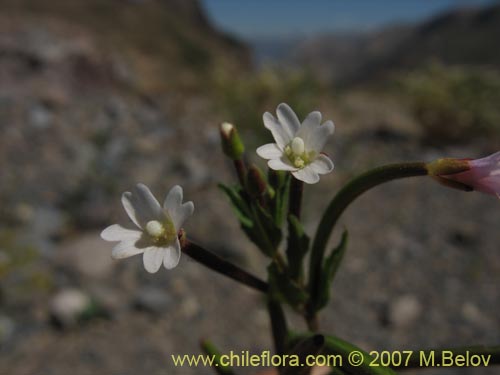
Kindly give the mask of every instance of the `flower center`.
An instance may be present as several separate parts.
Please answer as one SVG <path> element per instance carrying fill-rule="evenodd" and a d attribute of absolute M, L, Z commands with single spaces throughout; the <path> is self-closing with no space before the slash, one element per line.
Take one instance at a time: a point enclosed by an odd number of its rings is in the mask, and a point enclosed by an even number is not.
<path fill-rule="evenodd" d="M 293 153 L 297 155 L 301 155 L 304 153 L 305 149 L 305 145 L 303 139 L 299 137 L 295 137 L 292 141 L 290 146 Z"/>
<path fill-rule="evenodd" d="M 305 144 L 303 139 L 299 137 L 295 137 L 284 149 L 286 155 L 294 167 L 298 168 L 302 168 L 308 164 L 313 160 L 315 155 L 314 151 L 306 152 L 305 148 Z"/>
<path fill-rule="evenodd" d="M 173 241 L 177 234 L 173 223 L 170 219 L 166 219 L 163 223 L 159 221 L 155 220 L 147 222 L 145 229 L 146 233 L 151 237 L 156 245 L 164 245 L 169 243 Z"/>

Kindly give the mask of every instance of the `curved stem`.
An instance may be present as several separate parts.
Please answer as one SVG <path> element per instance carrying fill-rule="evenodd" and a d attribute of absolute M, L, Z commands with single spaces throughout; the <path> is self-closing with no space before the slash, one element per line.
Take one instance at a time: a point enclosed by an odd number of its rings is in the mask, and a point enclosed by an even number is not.
<path fill-rule="evenodd" d="M 181 239 L 181 243 L 182 251 L 195 260 L 218 273 L 223 275 L 261 292 L 267 293 L 268 289 L 268 284 L 260 279 L 235 265 L 221 258 L 215 254 L 192 242 L 186 239 Z"/>
<path fill-rule="evenodd" d="M 416 162 L 414 163 L 401 163 L 388 165 L 376 168 L 364 173 L 353 179 L 339 191 L 329 204 L 320 222 L 313 242 L 310 262 L 309 277 L 309 286 L 312 304 L 308 308 L 314 310 L 314 303 L 317 295 L 325 249 L 335 225 L 346 208 L 357 198 L 365 192 L 376 186 L 392 180 L 409 177 L 427 175 L 428 171 L 425 162 Z M 310 311 L 310 314 L 315 314 L 315 311 Z"/>

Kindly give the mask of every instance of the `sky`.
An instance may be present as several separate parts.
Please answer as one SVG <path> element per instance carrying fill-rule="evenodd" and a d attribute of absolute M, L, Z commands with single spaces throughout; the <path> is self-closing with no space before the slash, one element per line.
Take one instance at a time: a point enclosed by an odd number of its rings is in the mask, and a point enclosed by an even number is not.
<path fill-rule="evenodd" d="M 365 31 L 389 24 L 401 22 L 414 22 L 426 19 L 438 13 L 457 6 L 479 6 L 496 2 L 496 0 L 201 0 L 211 20 L 221 29 L 227 31 L 245 39 L 252 39 L 266 37 L 280 37 L 299 36 L 338 31 Z"/>

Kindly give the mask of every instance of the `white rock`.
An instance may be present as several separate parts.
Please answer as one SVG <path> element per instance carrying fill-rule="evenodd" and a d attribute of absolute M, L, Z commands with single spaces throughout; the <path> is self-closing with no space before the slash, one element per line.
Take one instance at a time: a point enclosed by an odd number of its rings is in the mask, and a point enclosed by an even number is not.
<path fill-rule="evenodd" d="M 69 266 L 74 269 L 83 276 L 93 279 L 100 279 L 112 277 L 112 270 L 116 263 L 111 259 L 111 252 L 113 244 L 103 241 L 100 237 L 98 232 L 94 232 L 80 236 L 75 239 L 62 244 L 58 251 L 59 261 L 65 266 Z"/>
<path fill-rule="evenodd" d="M 50 311 L 51 315 L 57 322 L 63 326 L 70 326 L 75 325 L 78 321 L 78 319 L 81 315 L 91 304 L 91 300 L 89 296 L 77 289 L 65 289 L 55 295 L 50 302 Z"/>
<path fill-rule="evenodd" d="M 389 318 L 391 323 L 398 327 L 405 327 L 415 322 L 420 315 L 422 311 L 422 305 L 415 296 L 411 295 L 403 295 L 391 303 L 389 310 Z"/>

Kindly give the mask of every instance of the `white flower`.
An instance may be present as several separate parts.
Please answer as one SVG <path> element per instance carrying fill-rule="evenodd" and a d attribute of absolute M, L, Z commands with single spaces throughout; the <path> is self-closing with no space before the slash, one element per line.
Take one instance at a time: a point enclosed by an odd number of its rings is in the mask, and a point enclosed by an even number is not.
<path fill-rule="evenodd" d="M 113 259 L 120 259 L 143 253 L 143 261 L 145 269 L 151 273 L 157 272 L 162 264 L 168 269 L 174 268 L 179 262 L 181 254 L 180 244 L 178 238 L 178 232 L 187 218 L 193 214 L 195 205 L 191 202 L 182 203 L 183 191 L 181 187 L 177 185 L 168 192 L 162 207 L 146 185 L 138 183 L 133 193 L 125 192 L 122 196 L 122 203 L 127 214 L 137 228 L 128 229 L 117 224 L 108 227 L 102 231 L 101 236 L 106 241 L 121 241 L 113 248 L 112 255 Z"/>
<path fill-rule="evenodd" d="M 321 124 L 321 113 L 317 111 L 311 112 L 301 124 L 297 116 L 287 104 L 283 103 L 277 107 L 277 119 L 271 114 L 267 112 L 263 115 L 264 126 L 270 130 L 276 143 L 265 144 L 257 149 L 257 154 L 268 161 L 268 166 L 272 169 L 290 171 L 294 177 L 307 183 L 312 184 L 319 182 L 319 174 L 326 174 L 332 171 L 334 166 L 330 158 L 321 152 L 328 138 L 334 131 L 334 125 L 331 120 Z"/>

